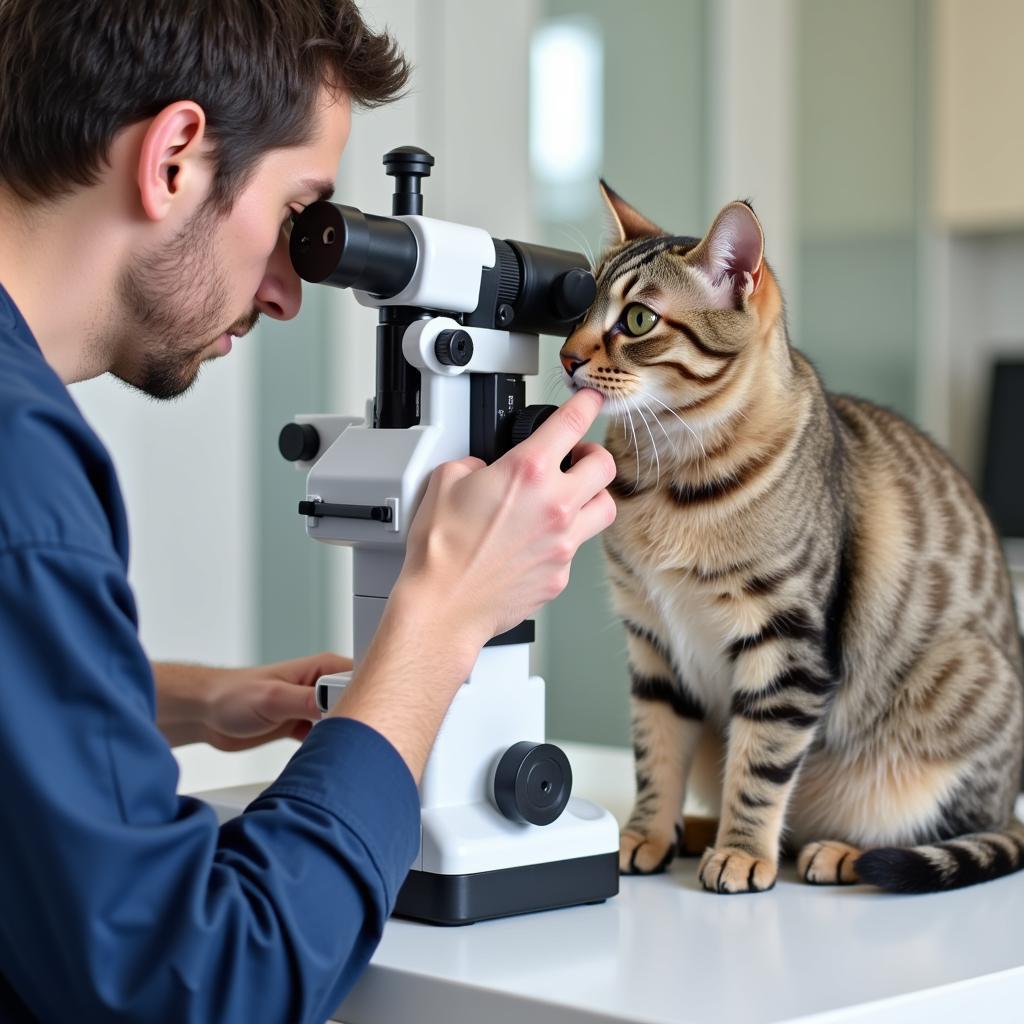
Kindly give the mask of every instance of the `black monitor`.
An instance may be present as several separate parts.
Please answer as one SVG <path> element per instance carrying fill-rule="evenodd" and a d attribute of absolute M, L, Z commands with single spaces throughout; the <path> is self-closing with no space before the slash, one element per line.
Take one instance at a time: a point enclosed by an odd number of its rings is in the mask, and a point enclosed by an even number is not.
<path fill-rule="evenodd" d="M 1002 537 L 1024 538 L 1024 359 L 998 359 L 993 366 L 983 464 L 982 496 Z"/>

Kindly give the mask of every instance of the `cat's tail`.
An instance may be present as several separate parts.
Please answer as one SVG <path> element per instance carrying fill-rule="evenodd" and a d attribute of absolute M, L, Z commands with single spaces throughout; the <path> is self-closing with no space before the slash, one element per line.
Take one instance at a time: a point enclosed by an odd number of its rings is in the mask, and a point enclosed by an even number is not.
<path fill-rule="evenodd" d="M 861 854 L 854 866 L 859 879 L 891 892 L 902 893 L 926 893 L 950 890 L 992 880 L 1024 868 L 1024 824 L 1013 818 L 1006 827 L 998 831 L 974 833 L 931 844 L 912 847 L 882 847 L 868 850 Z"/>

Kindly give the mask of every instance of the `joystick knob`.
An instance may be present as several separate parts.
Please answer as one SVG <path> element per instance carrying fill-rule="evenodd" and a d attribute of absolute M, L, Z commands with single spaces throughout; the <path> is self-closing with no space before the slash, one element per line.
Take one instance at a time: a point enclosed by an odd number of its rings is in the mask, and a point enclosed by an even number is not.
<path fill-rule="evenodd" d="M 530 405 L 515 412 L 509 436 L 513 445 L 518 444 L 530 436 L 539 428 L 541 424 L 555 412 L 558 407 L 554 405 Z"/>
<path fill-rule="evenodd" d="M 509 435 L 512 446 L 518 444 L 533 434 L 559 407 L 554 405 L 531 405 L 517 411 L 514 415 Z M 563 472 L 568 471 L 572 464 L 572 457 L 570 453 L 565 456 L 560 465 Z"/>
<path fill-rule="evenodd" d="M 316 456 L 320 448 L 320 437 L 315 427 L 310 424 L 301 424 L 293 422 L 285 425 L 279 434 L 278 443 L 280 454 L 287 460 L 292 462 L 301 461 L 309 461 Z"/>
<path fill-rule="evenodd" d="M 495 771 L 494 790 L 495 801 L 502 814 L 511 821 L 543 826 L 553 823 L 564 810 L 570 797 L 572 785 L 572 772 L 568 759 L 562 750 L 553 744 L 522 741 L 510 747 L 501 758 Z"/>

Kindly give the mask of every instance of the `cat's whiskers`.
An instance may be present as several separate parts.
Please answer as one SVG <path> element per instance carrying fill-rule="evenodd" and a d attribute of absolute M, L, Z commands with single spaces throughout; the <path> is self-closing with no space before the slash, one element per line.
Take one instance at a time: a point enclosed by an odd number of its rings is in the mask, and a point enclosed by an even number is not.
<path fill-rule="evenodd" d="M 656 423 L 662 431 L 663 434 L 670 447 L 673 445 L 673 439 L 669 434 L 657 413 L 644 399 L 650 397 L 645 392 L 641 392 L 638 396 L 638 398 L 652 415 Z"/>
<path fill-rule="evenodd" d="M 626 429 L 626 419 L 624 414 L 625 406 L 624 400 L 617 396 L 611 396 L 617 410 L 620 408 L 624 411 L 616 413 L 621 419 L 623 435 L 623 443 L 627 445 L 627 453 L 628 451 L 628 435 Z"/>
<path fill-rule="evenodd" d="M 623 400 L 623 407 L 627 416 L 631 433 L 636 456 L 636 474 L 634 486 L 631 493 L 635 493 L 639 489 L 640 481 L 640 459 L 639 446 L 630 408 L 627 403 Z"/>
<path fill-rule="evenodd" d="M 583 253 L 587 258 L 591 272 L 593 273 L 596 267 L 596 262 L 593 250 L 581 228 L 569 224 L 563 224 L 560 232 L 567 237 L 571 244 L 578 245 L 583 249 Z M 570 233 L 570 229 L 578 236 L 574 239 Z"/>
<path fill-rule="evenodd" d="M 656 425 L 660 428 L 667 445 L 668 464 L 673 467 L 679 462 L 679 446 L 673 435 L 669 434 L 660 420 L 655 409 L 649 403 L 642 399 L 638 399 L 644 406 L 646 411 L 653 419 Z M 654 447 L 659 456 L 659 477 L 660 475 L 660 449 L 655 439 Z"/>
<path fill-rule="evenodd" d="M 655 490 L 660 484 L 660 457 L 653 433 L 644 414 L 643 410 L 638 407 L 637 410 L 643 421 L 651 441 L 652 449 L 652 462 L 656 460 L 656 477 Z"/>
<path fill-rule="evenodd" d="M 546 395 L 551 398 L 557 403 L 557 399 L 560 391 L 564 391 L 564 386 L 563 381 L 564 373 L 561 367 L 554 367 L 548 372 L 546 381 L 544 386 Z"/>
<path fill-rule="evenodd" d="M 621 417 L 623 433 L 623 440 L 626 445 L 626 451 L 628 455 L 628 450 L 630 438 L 628 430 L 628 414 L 625 399 L 621 398 L 616 399 L 621 407 Z"/>
<path fill-rule="evenodd" d="M 641 392 L 643 396 L 654 400 L 679 421 L 679 422 L 689 433 L 693 438 L 700 450 L 702 461 L 707 461 L 707 453 L 704 447 L 702 440 L 692 427 L 682 419 L 675 410 L 670 407 L 655 395 L 647 392 Z"/>

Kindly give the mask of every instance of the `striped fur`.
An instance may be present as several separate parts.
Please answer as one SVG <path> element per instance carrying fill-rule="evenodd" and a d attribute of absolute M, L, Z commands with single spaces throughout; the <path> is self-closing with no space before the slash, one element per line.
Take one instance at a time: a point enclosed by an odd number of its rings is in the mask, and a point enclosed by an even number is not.
<path fill-rule="evenodd" d="M 621 237 L 597 266 L 598 301 L 563 346 L 563 362 L 576 368 L 570 385 L 601 389 L 613 414 L 607 444 L 617 461 L 617 519 L 604 538 L 614 605 L 624 621 L 630 668 L 638 801 L 622 836 L 620 866 L 625 873 L 663 871 L 681 845 L 681 805 L 688 790 L 712 794 L 720 810 L 717 840 L 704 854 L 699 874 L 706 888 L 719 892 L 761 891 L 774 885 L 780 850 L 797 851 L 800 875 L 816 885 L 868 881 L 895 892 L 949 889 L 1010 873 L 1024 864 L 1024 828 L 1012 818 L 1024 748 L 1024 673 L 1010 581 L 996 533 L 964 477 L 930 441 L 898 416 L 863 401 L 826 393 L 810 363 L 788 343 L 781 293 L 763 257 L 760 226 L 747 204 L 727 205 L 703 240 L 665 234 L 605 188 Z M 650 332 L 634 338 L 625 326 L 624 309 L 639 301 L 660 318 Z"/>

